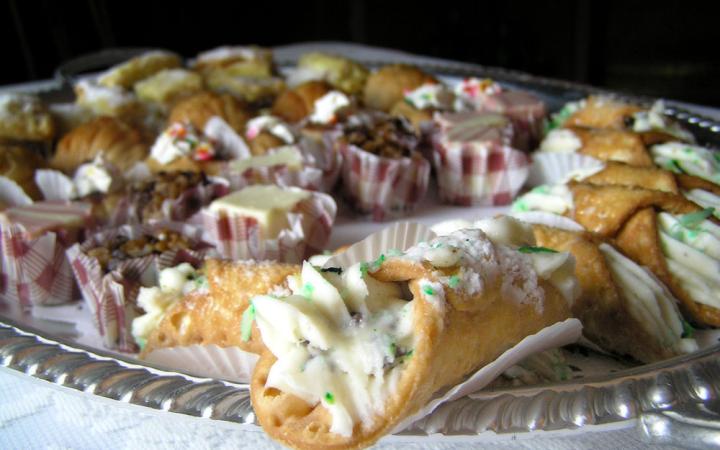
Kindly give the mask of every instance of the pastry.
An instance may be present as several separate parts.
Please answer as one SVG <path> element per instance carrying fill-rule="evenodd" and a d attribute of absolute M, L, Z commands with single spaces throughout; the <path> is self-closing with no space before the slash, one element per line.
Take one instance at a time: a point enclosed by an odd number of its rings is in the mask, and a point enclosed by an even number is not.
<path fill-rule="evenodd" d="M 8 178 L 18 184 L 28 196 L 34 200 L 41 200 L 41 194 L 34 180 L 35 171 L 45 166 L 45 161 L 35 152 L 22 146 L 0 144 L 0 176 Z"/>
<path fill-rule="evenodd" d="M 292 84 L 298 84 L 301 82 L 313 80 L 322 80 L 327 82 L 334 88 L 351 95 L 356 95 L 361 93 L 368 76 L 368 70 L 362 65 L 355 61 L 341 56 L 319 52 L 310 52 L 302 55 L 298 61 L 296 70 L 288 77 Z"/>
<path fill-rule="evenodd" d="M 194 69 L 206 75 L 210 73 L 222 71 L 229 75 L 238 76 L 260 78 L 269 77 L 273 75 L 273 60 L 272 51 L 268 49 L 256 46 L 223 46 L 200 53 L 192 64 Z"/>
<path fill-rule="evenodd" d="M 207 122 L 211 117 L 216 116 L 221 118 L 239 134 L 243 133 L 246 123 L 250 116 L 243 103 L 229 95 L 224 95 L 207 92 L 202 92 L 181 100 L 174 106 L 170 112 L 168 120 L 168 124 L 189 122 L 197 130 L 204 130 Z"/>
<path fill-rule="evenodd" d="M 653 162 L 640 136 L 634 133 L 622 130 L 608 129 L 595 129 L 580 127 L 570 127 L 568 128 L 558 128 L 550 131 L 540 144 L 539 151 L 544 152 L 567 153 L 578 153 L 593 157 L 601 161 L 612 161 L 625 163 L 632 166 L 653 167 Z"/>
<path fill-rule="evenodd" d="M 573 305 L 573 315 L 583 322 L 583 334 L 591 341 L 607 351 L 620 355 L 628 355 L 643 363 L 651 363 L 696 350 L 698 344 L 689 336 L 688 325 L 682 318 L 676 305 L 677 301 L 663 284 L 648 271 L 620 253 L 610 244 L 586 232 L 569 231 L 538 224 L 533 226 L 534 234 L 538 245 L 545 248 L 572 253 L 576 260 L 575 272 L 581 288 L 581 294 Z"/>
<path fill-rule="evenodd" d="M 146 110 L 143 105 L 134 94 L 118 86 L 114 86 L 110 87 L 97 84 L 91 81 L 84 80 L 75 84 L 74 89 L 76 96 L 76 104 L 81 107 L 90 110 L 96 116 L 106 116 L 117 117 L 129 121 L 134 121 L 141 122 L 144 117 Z"/>
<path fill-rule="evenodd" d="M 411 91 L 416 89 L 425 84 L 438 82 L 434 77 L 413 66 L 401 64 L 386 65 L 370 75 L 368 78 L 363 91 L 363 102 L 367 107 L 387 112 L 402 99 L 406 91 Z"/>
<path fill-rule="evenodd" d="M 438 111 L 453 111 L 455 96 L 448 88 L 440 83 L 426 83 L 415 89 L 405 92 L 403 98 L 394 105 L 389 114 L 404 117 L 412 123 L 416 130 L 422 131 L 422 126 L 432 121 L 433 114 Z"/>
<path fill-rule="evenodd" d="M 236 347 L 259 354 L 265 349 L 256 326 L 252 321 L 242 318 L 253 314 L 248 310 L 250 298 L 256 295 L 273 293 L 277 295 L 287 291 L 288 276 L 299 274 L 301 266 L 267 261 L 241 261 L 231 262 L 211 259 L 206 261 L 202 277 L 204 288 L 189 295 L 176 295 L 174 302 L 161 310 L 157 306 L 145 320 L 141 315 L 133 325 L 133 329 L 139 329 L 136 334 L 147 340 L 147 345 L 141 345 L 144 356 L 156 349 L 193 345 L 207 345 L 212 344 L 222 347 Z"/>
<path fill-rule="evenodd" d="M 149 51 L 132 58 L 122 63 L 112 67 L 98 77 L 98 84 L 109 88 L 118 87 L 129 89 L 137 82 L 147 78 L 164 69 L 173 69 L 181 66 L 181 58 L 176 54 L 165 51 Z"/>
<path fill-rule="evenodd" d="M 572 259 L 566 256 L 564 263 L 539 275 L 532 260 L 543 260 L 519 252 L 516 247 L 493 242 L 480 230 L 463 230 L 454 234 L 412 247 L 406 253 L 367 264 L 358 263 L 344 270 L 319 270 L 305 262 L 293 295 L 279 299 L 268 296 L 256 296 L 251 300 L 260 334 L 269 351 L 262 353 L 252 377 L 251 397 L 255 414 L 263 428 L 271 437 L 292 448 L 361 448 L 372 444 L 426 404 L 437 391 L 461 382 L 465 377 L 487 364 L 525 337 L 569 317 L 569 298 L 548 279 L 561 272 L 571 279 Z"/>
<path fill-rule="evenodd" d="M 102 153 L 104 159 L 124 171 L 146 158 L 148 149 L 141 135 L 137 130 L 118 119 L 107 117 L 99 117 L 76 128 L 62 138 L 57 145 L 56 151 L 50 162 L 51 167 L 67 173 L 72 173 L 82 164 L 93 160 Z"/>
<path fill-rule="evenodd" d="M 180 171 L 191 172 L 204 172 L 214 175 L 218 172 L 217 162 L 222 156 L 219 146 L 188 122 L 175 122 L 162 132 L 153 145 L 146 163 L 150 170 L 154 172 L 176 172 Z"/>
<path fill-rule="evenodd" d="M 329 93 L 333 89 L 330 85 L 322 81 L 309 81 L 298 86 L 279 95 L 275 101 L 272 108 L 272 114 L 277 116 L 291 123 L 296 123 L 312 114 L 315 109 L 315 102 L 322 97 Z"/>
<path fill-rule="evenodd" d="M 38 98 L 27 94 L 4 93 L 0 95 L 0 142 L 5 141 L 47 141 L 53 138 L 55 133 L 55 124 L 53 118 Z"/>
<path fill-rule="evenodd" d="M 133 88 L 140 101 L 153 102 L 167 106 L 181 98 L 198 92 L 203 89 L 203 81 L 201 76 L 194 72 L 179 68 L 173 69 L 164 69 L 136 83 Z"/>
<path fill-rule="evenodd" d="M 246 139 L 253 155 L 261 155 L 266 153 L 270 149 L 295 143 L 297 139 L 295 131 L 286 123 L 276 116 L 268 115 L 262 115 L 252 119 L 247 122 L 246 129 L 244 136 Z"/>
<path fill-rule="evenodd" d="M 275 97 L 279 95 L 286 87 L 283 79 L 279 77 L 265 77 L 261 78 L 237 75 L 233 75 L 224 71 L 213 71 L 205 76 L 205 82 L 208 88 L 213 91 L 232 95 L 255 106 L 265 106 L 271 103 Z"/>
<path fill-rule="evenodd" d="M 678 194 L 680 190 L 674 176 L 671 172 L 662 169 L 651 167 L 635 167 L 620 163 L 608 162 L 602 170 L 589 176 L 582 178 L 582 182 L 586 183 L 602 185 L 617 185 L 663 191 Z"/>

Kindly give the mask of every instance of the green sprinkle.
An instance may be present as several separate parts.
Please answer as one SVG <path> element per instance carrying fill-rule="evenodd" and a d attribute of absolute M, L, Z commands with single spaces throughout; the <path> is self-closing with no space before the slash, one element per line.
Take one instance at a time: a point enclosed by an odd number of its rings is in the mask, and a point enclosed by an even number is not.
<path fill-rule="evenodd" d="M 397 249 L 391 249 L 387 251 L 388 256 L 392 257 L 399 256 L 403 255 L 404 253 L 401 251 Z"/>
<path fill-rule="evenodd" d="M 241 325 L 241 339 L 245 342 L 249 341 L 251 337 L 252 329 L 252 324 L 255 318 L 256 312 L 255 308 L 252 303 L 244 312 L 242 316 Z"/>
<path fill-rule="evenodd" d="M 679 218 L 679 222 L 684 228 L 694 229 L 698 226 L 705 220 L 709 217 L 713 215 L 715 211 L 714 208 L 710 207 L 703 210 L 683 215 Z"/>
<path fill-rule="evenodd" d="M 457 288 L 459 286 L 460 282 L 460 278 L 456 275 L 452 275 L 451 277 L 450 275 L 448 282 L 448 286 L 453 289 Z"/>
<path fill-rule="evenodd" d="M 196 289 L 200 289 L 207 288 L 208 284 L 207 277 L 203 275 L 201 275 L 194 279 L 194 281 Z"/>
<path fill-rule="evenodd" d="M 558 253 L 558 252 L 552 249 L 544 247 L 530 246 L 522 246 L 518 248 L 519 252 L 527 254 L 538 253 Z"/>
<path fill-rule="evenodd" d="M 145 338 L 139 337 L 135 339 L 135 340 L 141 350 L 143 350 L 145 348 L 147 341 Z"/>
<path fill-rule="evenodd" d="M 397 351 L 397 347 L 395 343 L 391 343 L 389 346 L 389 354 L 393 356 L 395 356 Z"/>
<path fill-rule="evenodd" d="M 311 297 L 314 290 L 314 286 L 310 283 L 306 283 L 302 286 L 301 291 L 301 295 L 309 299 Z"/>
<path fill-rule="evenodd" d="M 523 200 L 516 200 L 512 205 L 512 210 L 518 212 L 524 212 L 529 211 L 529 207 L 525 201 Z"/>
<path fill-rule="evenodd" d="M 683 332 L 681 336 L 681 338 L 692 338 L 694 335 L 695 330 L 693 326 L 688 322 L 682 319 L 681 319 L 683 327 Z"/>
<path fill-rule="evenodd" d="M 385 260 L 386 258 L 384 254 L 382 254 L 373 262 L 372 267 L 372 269 L 373 271 L 379 269 L 379 268 Z"/>
<path fill-rule="evenodd" d="M 435 291 L 434 290 L 431 286 L 427 285 L 423 288 L 423 292 L 427 295 L 431 296 L 435 295 Z"/>
<path fill-rule="evenodd" d="M 667 169 L 673 172 L 682 174 L 684 171 L 677 160 L 673 159 L 674 160 L 670 160 L 667 164 Z"/>
<path fill-rule="evenodd" d="M 431 248 L 438 249 L 436 248 L 440 248 L 444 245 L 440 242 L 435 242 L 437 243 L 432 244 Z"/>
<path fill-rule="evenodd" d="M 333 394 L 330 392 L 326 392 L 324 396 L 324 398 L 325 402 L 329 405 L 333 405 L 335 403 L 335 399 Z"/>
<path fill-rule="evenodd" d="M 546 185 L 541 185 L 532 189 L 531 192 L 539 194 L 549 194 L 550 190 L 550 187 Z"/>
<path fill-rule="evenodd" d="M 369 267 L 368 263 L 363 262 L 362 264 L 361 262 L 360 269 L 361 274 L 364 278 L 367 275 Z"/>
<path fill-rule="evenodd" d="M 403 355 L 403 359 L 404 361 L 410 359 L 413 355 L 414 351 L 412 350 L 409 351 Z"/>

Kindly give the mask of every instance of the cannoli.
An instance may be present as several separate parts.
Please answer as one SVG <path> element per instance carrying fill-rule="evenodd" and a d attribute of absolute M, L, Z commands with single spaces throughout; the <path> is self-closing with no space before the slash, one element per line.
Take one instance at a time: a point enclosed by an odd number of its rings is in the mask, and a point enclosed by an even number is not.
<path fill-rule="evenodd" d="M 261 295 L 252 299 L 257 325 L 268 350 L 261 355 L 252 377 L 251 394 L 254 412 L 268 435 L 288 446 L 305 449 L 356 448 L 369 446 L 425 405 L 438 390 L 457 384 L 472 372 L 489 363 L 524 338 L 569 316 L 569 303 L 573 296 L 572 256 L 556 254 L 523 254 L 528 247 L 504 245 L 493 241 L 480 230 L 464 230 L 420 244 L 397 256 L 382 256 L 372 264 L 359 263 L 343 270 L 332 268 L 321 270 L 304 263 L 299 283 L 292 296 L 281 299 Z"/>
<path fill-rule="evenodd" d="M 175 292 L 175 302 L 165 308 L 154 308 L 154 312 L 146 308 L 146 314 L 137 318 L 133 324 L 134 334 L 142 340 L 143 356 L 150 354 L 154 349 L 187 346 L 195 344 L 206 345 L 212 344 L 222 347 L 238 347 L 244 350 L 260 354 L 264 347 L 256 326 L 250 319 L 243 319 L 243 315 L 252 318 L 252 311 L 248 311 L 250 298 L 256 295 L 267 294 L 281 295 L 288 290 L 288 276 L 299 274 L 300 265 L 263 261 L 242 261 L 232 262 L 210 259 L 205 262 L 203 273 L 205 288 L 183 296 L 183 291 Z"/>
<path fill-rule="evenodd" d="M 590 156 L 601 161 L 613 161 L 622 162 L 633 166 L 652 167 L 653 162 L 641 138 L 636 134 L 622 130 L 606 129 L 595 129 L 579 127 L 571 127 L 551 130 L 542 141 L 539 150 L 543 152 L 568 153 L 578 153 Z"/>
<path fill-rule="evenodd" d="M 575 273 L 581 288 L 581 294 L 572 307 L 573 315 L 583 322 L 583 334 L 591 341 L 607 351 L 620 355 L 628 355 L 643 363 L 650 363 L 698 349 L 696 342 L 690 338 L 691 330 L 681 316 L 677 306 L 677 301 L 659 279 L 615 249 L 612 245 L 589 233 L 564 230 L 536 223 L 533 227 L 537 245 L 559 251 L 571 252 L 576 260 Z"/>
<path fill-rule="evenodd" d="M 582 183 L 587 183 L 601 185 L 618 185 L 632 187 L 640 187 L 646 189 L 656 190 L 678 194 L 680 191 L 674 175 L 670 172 L 658 168 L 648 167 L 635 167 L 620 163 L 608 162 L 605 166 L 603 170 L 582 179 Z"/>

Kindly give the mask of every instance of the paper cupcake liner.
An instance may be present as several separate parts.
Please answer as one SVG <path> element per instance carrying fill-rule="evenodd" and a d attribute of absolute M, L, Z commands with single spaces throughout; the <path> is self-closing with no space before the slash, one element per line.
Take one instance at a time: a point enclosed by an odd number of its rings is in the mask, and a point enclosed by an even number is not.
<path fill-rule="evenodd" d="M 75 192 L 75 187 L 72 179 L 60 171 L 49 169 L 38 169 L 35 173 L 35 182 L 43 196 L 44 199 L 50 201 L 56 200 L 61 201 L 67 201 L 72 200 L 76 197 Z"/>
<path fill-rule="evenodd" d="M 577 153 L 568 153 L 538 152 L 532 155 L 532 163 L 527 181 L 527 185 L 532 187 L 547 184 L 557 184 L 566 182 L 571 177 L 575 174 L 581 174 L 585 176 L 589 176 L 602 170 L 605 166 L 603 162 L 592 157 Z"/>
<path fill-rule="evenodd" d="M 51 305 L 69 302 L 78 298 L 79 292 L 69 263 L 65 255 L 66 249 L 81 238 L 82 231 L 76 229 L 45 233 L 34 240 L 27 237 L 24 226 L 0 222 L 0 299 L 18 305 L 25 311 L 37 305 Z"/>
<path fill-rule="evenodd" d="M 264 239 L 257 221 L 253 218 L 244 216 L 229 216 L 223 213 L 213 212 L 206 208 L 202 210 L 191 220 L 202 225 L 206 231 L 209 240 L 215 247 L 221 257 L 233 260 L 251 259 L 256 260 L 272 260 L 295 263 L 301 262 L 308 257 L 321 251 L 329 239 L 337 208 L 333 198 L 326 194 L 313 192 L 309 198 L 298 203 L 294 209 L 287 214 L 289 228 L 280 232 L 276 239 Z"/>
<path fill-rule="evenodd" d="M 306 165 L 298 170 L 290 169 L 286 164 L 281 164 L 272 166 L 249 168 L 241 172 L 235 170 L 228 164 L 224 164 L 219 173 L 219 176 L 227 180 L 231 191 L 238 190 L 251 185 L 266 184 L 274 184 L 283 187 L 297 187 L 309 190 L 322 190 L 323 182 L 323 174 L 321 169 Z"/>
<path fill-rule="evenodd" d="M 161 365 L 170 368 L 190 372 L 195 375 L 223 379 L 240 383 L 249 383 L 259 356 L 253 353 L 247 352 L 237 347 L 221 347 L 214 345 L 193 345 L 189 346 L 156 349 L 145 356 L 144 360 L 153 364 Z"/>
<path fill-rule="evenodd" d="M 209 177 L 206 184 L 201 183 L 185 191 L 175 198 L 170 198 L 163 200 L 159 208 L 153 212 L 151 216 L 146 217 L 145 209 L 146 204 L 141 201 L 143 194 L 139 193 L 130 194 L 119 201 L 109 221 L 108 226 L 115 227 L 127 224 L 133 225 L 147 223 L 156 220 L 184 222 L 198 212 L 202 207 L 206 206 L 214 200 L 228 194 L 231 189 L 228 181 L 222 177 Z"/>
<path fill-rule="evenodd" d="M 212 116 L 206 123 L 203 131 L 206 136 L 216 142 L 228 159 L 244 159 L 252 156 L 250 149 L 241 136 L 226 122 L 221 118 L 217 116 Z"/>
<path fill-rule="evenodd" d="M 147 225 L 126 225 L 98 233 L 90 237 L 81 244 L 75 244 L 67 250 L 67 256 L 83 297 L 93 317 L 95 325 L 103 339 L 103 344 L 109 348 L 127 352 L 138 351 L 131 334 L 131 326 L 133 319 L 141 313 L 136 305 L 136 300 L 140 287 L 154 284 L 160 270 L 186 262 L 198 267 L 205 257 L 214 255 L 214 251 L 203 239 L 203 229 L 180 223 L 166 222 L 155 222 Z M 174 250 L 124 261 L 113 271 L 104 274 L 98 259 L 88 255 L 89 250 L 113 239 L 118 236 L 123 236 L 133 239 L 146 234 L 154 235 L 165 229 L 178 232 L 189 239 L 192 249 Z"/>
<path fill-rule="evenodd" d="M 428 187 L 430 172 L 430 163 L 418 154 L 417 157 L 392 159 L 378 156 L 351 145 L 340 143 L 338 147 L 343 157 L 342 179 L 344 192 L 351 206 L 362 213 L 369 214 L 372 220 L 377 221 L 390 220 L 410 213 L 425 195 Z"/>
<path fill-rule="evenodd" d="M 341 173 L 343 159 L 341 154 L 336 148 L 335 143 L 342 132 L 338 130 L 331 130 L 324 133 L 321 139 L 314 139 L 307 136 L 301 137 L 298 143 L 307 164 L 322 171 L 322 176 L 320 185 L 318 190 L 325 192 L 330 192 L 336 185 Z"/>
<path fill-rule="evenodd" d="M 8 207 L 17 206 L 24 206 L 32 204 L 33 200 L 29 197 L 22 187 L 18 185 L 15 181 L 4 176 L 0 176 L 0 203 L 1 203 Z"/>
<path fill-rule="evenodd" d="M 433 138 L 434 156 L 433 160 L 437 177 L 440 197 L 443 202 L 466 206 L 496 206 L 509 204 L 518 193 L 528 176 L 529 168 L 529 159 L 524 153 L 511 147 L 494 143 L 481 143 L 483 144 L 446 142 L 437 133 Z"/>

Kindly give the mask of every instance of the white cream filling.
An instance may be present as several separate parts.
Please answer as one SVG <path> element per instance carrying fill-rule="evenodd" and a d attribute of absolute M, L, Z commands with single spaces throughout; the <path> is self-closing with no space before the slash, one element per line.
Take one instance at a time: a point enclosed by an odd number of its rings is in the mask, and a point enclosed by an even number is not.
<path fill-rule="evenodd" d="M 266 385 L 296 395 L 312 405 L 322 403 L 332 415 L 331 432 L 346 436 L 352 435 L 354 425 L 359 422 L 364 427 L 371 427 L 375 417 L 383 412 L 386 399 L 394 392 L 404 363 L 411 357 L 414 342 L 412 328 L 414 301 L 403 300 L 399 284 L 379 282 L 367 274 L 366 265 L 357 264 L 344 271 L 341 275 L 328 271 L 323 272 L 305 262 L 299 280 L 289 284 L 294 294 L 281 300 L 270 296 L 256 296 L 252 300 L 256 321 L 264 342 L 278 360 L 271 368 Z"/>
<path fill-rule="evenodd" d="M 717 152 L 701 146 L 685 144 L 678 142 L 669 142 L 652 146 L 650 150 L 655 164 L 661 167 L 676 173 L 684 173 L 698 177 L 712 182 L 716 184 L 720 184 L 720 157 Z"/>
<path fill-rule="evenodd" d="M 143 348 L 145 343 L 152 332 L 159 324 L 168 309 L 175 305 L 183 296 L 192 291 L 203 288 L 203 279 L 198 277 L 198 273 L 189 263 L 183 263 L 177 266 L 160 270 L 158 286 L 148 287 L 141 287 L 137 299 L 137 303 L 146 313 L 133 319 L 131 331 L 135 340 Z"/>
<path fill-rule="evenodd" d="M 79 197 L 84 197 L 95 192 L 106 193 L 109 191 L 113 183 L 113 178 L 104 161 L 101 153 L 91 162 L 79 166 L 75 173 L 73 181 L 76 195 Z"/>
<path fill-rule="evenodd" d="M 167 128 L 156 140 L 151 150 L 151 157 L 161 164 L 169 164 L 175 160 L 186 156 L 190 157 L 193 156 L 197 159 L 207 159 L 203 157 L 198 157 L 200 152 L 210 155 L 214 155 L 215 151 L 211 141 L 197 132 L 189 124 L 174 123 Z"/>
<path fill-rule="evenodd" d="M 688 338 L 682 339 L 683 329 L 682 318 L 677 306 L 677 301 L 663 284 L 646 269 L 640 266 L 617 251 L 612 246 L 602 243 L 599 247 L 607 263 L 613 278 L 620 287 L 628 302 L 630 313 L 640 323 L 644 330 L 656 339 L 662 346 L 670 348 L 678 352 L 689 352 L 697 349 L 697 344 L 694 339 Z"/>
<path fill-rule="evenodd" d="M 659 236 L 661 245 L 669 270 L 680 284 L 692 297 L 696 301 L 720 309 L 720 227 L 706 219 L 697 224 L 685 225 L 682 221 L 684 216 L 676 216 L 666 213 L 658 213 Z"/>
<path fill-rule="evenodd" d="M 454 97 L 447 87 L 439 83 L 426 83 L 421 86 L 404 94 L 404 101 L 408 103 L 418 110 L 429 109 L 452 109 L 453 105 Z"/>
<path fill-rule="evenodd" d="M 642 132 L 659 131 L 664 132 L 684 141 L 694 142 L 694 138 L 692 134 L 674 122 L 664 115 L 665 108 L 663 100 L 657 100 L 649 110 L 637 112 L 633 116 L 634 120 L 632 130 L 639 133 Z"/>
<path fill-rule="evenodd" d="M 335 121 L 337 111 L 351 104 L 349 97 L 341 92 L 333 90 L 329 92 L 322 97 L 316 100 L 314 104 L 314 110 L 309 118 L 310 122 L 320 124 L 328 124 Z"/>
<path fill-rule="evenodd" d="M 567 186 L 563 184 L 555 185 L 544 185 L 533 188 L 532 190 L 521 196 L 512 204 L 512 212 L 541 211 L 562 215 L 574 208 L 574 203 L 572 194 Z"/>
<path fill-rule="evenodd" d="M 687 199 L 705 208 L 713 208 L 714 210 L 713 214 L 716 218 L 720 218 L 720 196 L 713 194 L 712 192 L 700 189 L 693 189 L 688 191 L 684 191 L 683 194 Z"/>
<path fill-rule="evenodd" d="M 543 152 L 564 153 L 574 153 L 582 148 L 582 142 L 578 136 L 573 131 L 566 129 L 554 129 L 547 134 L 541 143 L 539 150 Z"/>
<path fill-rule="evenodd" d="M 296 139 L 294 134 L 289 125 L 284 122 L 276 116 L 268 115 L 263 115 L 251 119 L 246 125 L 246 136 L 250 141 L 256 138 L 262 131 L 266 131 L 276 137 L 288 144 L 294 143 Z"/>

